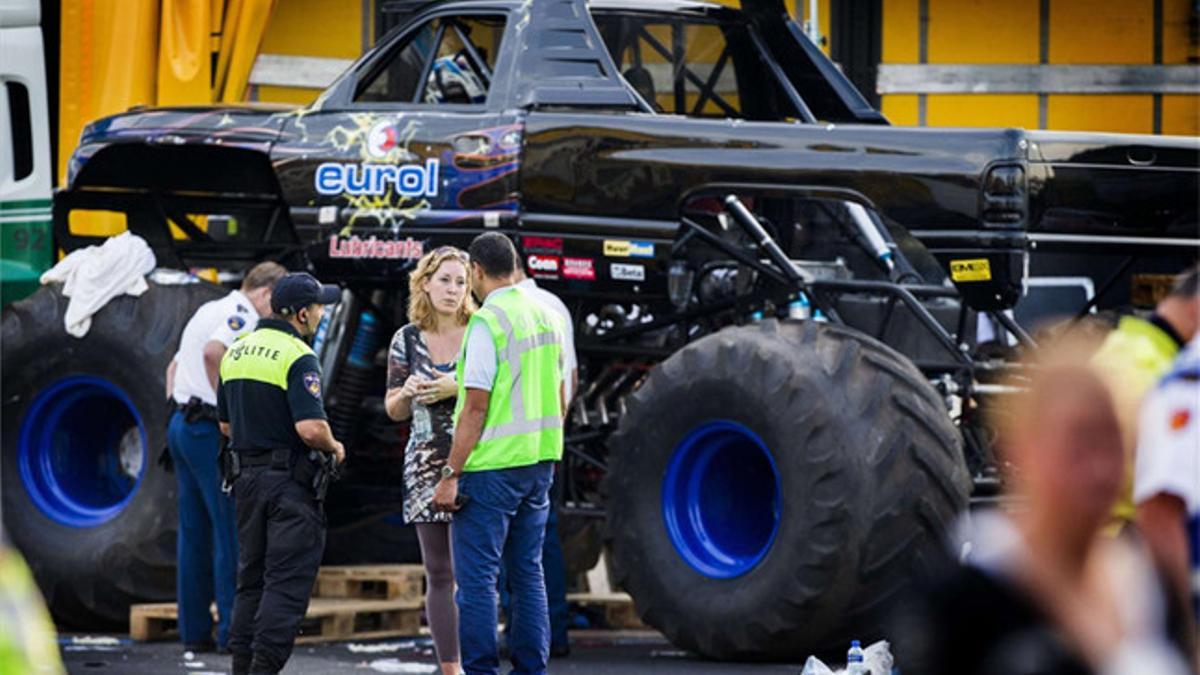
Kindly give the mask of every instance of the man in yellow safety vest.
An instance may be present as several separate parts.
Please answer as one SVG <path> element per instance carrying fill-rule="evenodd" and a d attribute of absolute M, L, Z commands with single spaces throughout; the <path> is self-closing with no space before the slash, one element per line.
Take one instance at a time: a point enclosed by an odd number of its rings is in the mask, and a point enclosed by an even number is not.
<path fill-rule="evenodd" d="M 468 675 L 499 674 L 496 634 L 497 577 L 503 564 L 512 591 L 509 644 L 514 673 L 545 674 L 550 644 L 549 618 L 541 556 L 554 462 L 561 458 L 563 446 L 563 321 L 527 290 L 516 287 L 517 253 L 510 239 L 494 231 L 476 237 L 469 249 L 474 292 L 485 301 L 471 318 L 457 370 L 458 390 L 453 447 L 434 495 L 434 507 L 457 512 L 452 530 L 462 665 Z"/>

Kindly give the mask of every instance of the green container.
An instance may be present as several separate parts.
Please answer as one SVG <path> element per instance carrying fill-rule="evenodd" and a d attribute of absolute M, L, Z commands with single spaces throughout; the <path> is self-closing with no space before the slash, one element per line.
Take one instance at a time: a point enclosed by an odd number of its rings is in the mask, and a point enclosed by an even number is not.
<path fill-rule="evenodd" d="M 40 275 L 52 266 L 54 259 L 54 250 L 51 209 L 51 199 L 0 202 L 0 305 L 6 306 L 31 294 L 38 289 Z"/>

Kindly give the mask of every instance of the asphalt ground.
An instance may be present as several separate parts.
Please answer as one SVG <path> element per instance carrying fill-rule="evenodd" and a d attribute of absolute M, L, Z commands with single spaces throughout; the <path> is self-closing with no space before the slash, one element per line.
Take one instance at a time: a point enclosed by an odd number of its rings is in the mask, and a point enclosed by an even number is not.
<path fill-rule="evenodd" d="M 708 662 L 673 647 L 661 635 L 651 631 L 589 631 L 572 632 L 572 655 L 551 661 L 549 671 L 553 675 L 638 675 L 646 673 L 683 674 L 737 673 L 798 675 L 800 664 L 739 664 Z M 171 642 L 133 643 L 126 635 L 65 635 L 60 638 L 63 659 L 68 672 L 74 675 L 155 675 L 181 673 L 196 675 L 229 674 L 230 656 L 214 654 L 185 655 L 180 644 Z M 395 674 L 420 675 L 437 673 L 431 639 L 425 637 L 356 642 L 343 642 L 297 646 L 282 674 L 287 675 L 317 675 L 348 673 L 355 675 Z"/>

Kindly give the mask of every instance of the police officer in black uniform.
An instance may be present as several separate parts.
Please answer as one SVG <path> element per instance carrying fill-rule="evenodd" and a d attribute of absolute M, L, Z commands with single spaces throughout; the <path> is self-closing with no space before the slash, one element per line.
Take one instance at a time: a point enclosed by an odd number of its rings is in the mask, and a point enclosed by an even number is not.
<path fill-rule="evenodd" d="M 230 438 L 231 455 L 226 462 L 225 477 L 231 483 L 236 503 L 239 550 L 237 589 L 229 640 L 234 673 L 278 673 L 289 658 L 299 623 L 305 613 L 325 544 L 325 520 L 320 504 L 330 469 L 345 458 L 343 444 L 334 439 L 323 408 L 320 365 L 308 344 L 321 319 L 324 305 L 339 301 L 338 287 L 321 284 L 309 274 L 292 273 L 277 282 L 271 298 L 272 317 L 259 321 L 256 331 L 237 340 L 221 361 L 218 407 L 221 431 Z"/>

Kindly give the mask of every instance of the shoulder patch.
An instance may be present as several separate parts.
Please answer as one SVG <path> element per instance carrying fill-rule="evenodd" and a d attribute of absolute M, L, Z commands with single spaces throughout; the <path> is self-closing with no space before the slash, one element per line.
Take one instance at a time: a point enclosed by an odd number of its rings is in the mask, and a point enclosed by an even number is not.
<path fill-rule="evenodd" d="M 240 330 L 247 324 L 244 318 L 236 314 L 230 316 L 227 320 L 227 324 L 229 328 L 235 331 Z"/>
<path fill-rule="evenodd" d="M 318 373 L 310 371 L 304 374 L 303 377 L 304 386 L 315 398 L 320 399 L 321 395 L 321 388 L 320 377 Z"/>
<path fill-rule="evenodd" d="M 1170 415 L 1169 424 L 1169 428 L 1173 431 L 1180 431 L 1187 427 L 1191 419 L 1191 414 L 1189 410 L 1185 408 L 1181 408 L 1173 411 Z"/>

